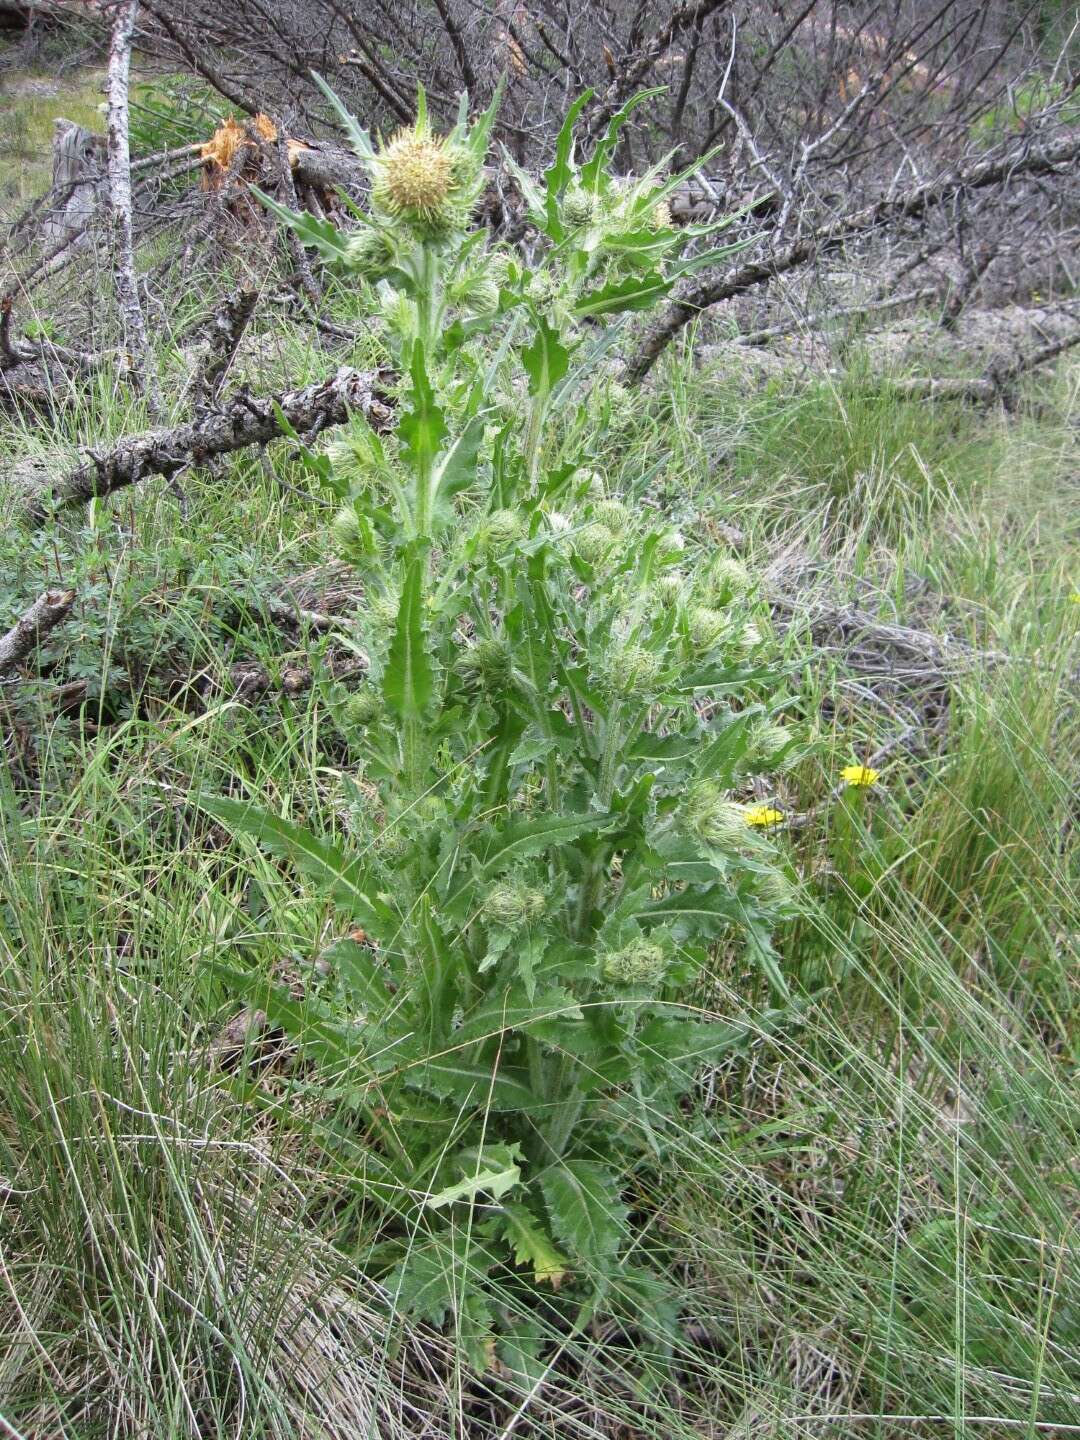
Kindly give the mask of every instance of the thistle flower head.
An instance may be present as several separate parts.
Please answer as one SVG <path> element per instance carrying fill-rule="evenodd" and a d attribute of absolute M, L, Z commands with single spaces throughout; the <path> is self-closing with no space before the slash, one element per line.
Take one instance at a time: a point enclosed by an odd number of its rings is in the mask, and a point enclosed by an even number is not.
<path fill-rule="evenodd" d="M 668 955 L 663 945 L 644 936 L 638 936 L 620 950 L 608 954 L 604 961 L 603 968 L 605 977 L 617 983 L 636 985 L 657 983 L 662 979 L 668 965 Z"/>
<path fill-rule="evenodd" d="M 709 565 L 705 580 L 705 591 L 712 604 L 727 604 L 732 598 L 746 593 L 750 585 L 750 577 L 744 566 L 732 557 L 724 554 L 715 557 Z"/>
<path fill-rule="evenodd" d="M 464 682 L 477 689 L 493 692 L 503 689 L 511 677 L 513 665 L 511 651 L 505 642 L 497 636 L 484 636 L 464 652 L 458 661 L 457 668 Z"/>
<path fill-rule="evenodd" d="M 597 677 L 603 692 L 613 698 L 628 698 L 647 696 L 655 687 L 661 668 L 661 657 L 655 652 L 635 642 L 625 642 L 611 648 L 601 659 L 596 668 Z"/>
<path fill-rule="evenodd" d="M 602 564 L 611 552 L 615 542 L 615 537 L 606 525 L 597 521 L 584 525 L 574 536 L 574 549 L 581 559 L 592 565 Z"/>
<path fill-rule="evenodd" d="M 519 540 L 525 533 L 524 521 L 519 513 L 512 509 L 498 509 L 487 515 L 481 523 L 478 531 L 482 547 L 486 549 L 501 549 Z"/>
<path fill-rule="evenodd" d="M 719 848 L 737 846 L 746 842 L 746 814 L 744 807 L 726 798 L 722 790 L 713 781 L 700 781 L 690 787 L 682 806 L 682 818 L 687 828 L 705 844 Z"/>
<path fill-rule="evenodd" d="M 382 316 L 389 330 L 402 339 L 410 339 L 416 334 L 418 314 L 416 302 L 403 293 L 393 289 L 386 289 L 380 298 L 380 308 Z"/>
<path fill-rule="evenodd" d="M 592 513 L 595 520 L 617 535 L 623 534 L 629 527 L 631 518 L 629 508 L 620 501 L 612 498 L 600 500 L 592 506 Z"/>
<path fill-rule="evenodd" d="M 393 627 L 397 619 L 398 607 L 398 601 L 395 596 L 386 592 L 373 595 L 367 605 L 367 614 L 371 624 L 376 630 L 387 630 Z"/>
<path fill-rule="evenodd" d="M 572 229 L 592 224 L 600 215 L 600 205 L 596 195 L 575 183 L 570 186 L 563 197 L 562 217 L 566 225 Z"/>
<path fill-rule="evenodd" d="M 724 612 L 704 605 L 697 605 L 691 609 L 688 618 L 690 641 L 695 650 L 704 651 L 712 649 L 726 632 L 729 626 L 728 617 Z"/>
<path fill-rule="evenodd" d="M 650 217 L 650 228 L 657 230 L 669 230 L 673 228 L 673 218 L 669 203 L 665 200 L 661 200 L 653 207 Z"/>
<path fill-rule="evenodd" d="M 403 224 L 421 239 L 440 239 L 453 231 L 465 228 L 479 192 L 480 169 L 469 150 L 432 133 L 425 119 L 410 127 L 401 130 L 374 156 L 371 201 L 374 208 L 390 220 Z"/>
<path fill-rule="evenodd" d="M 361 543 L 361 529 L 358 516 L 353 505 L 346 505 L 337 511 L 331 523 L 331 534 L 335 547 L 341 552 L 347 554 L 357 548 Z"/>
<path fill-rule="evenodd" d="M 770 721 L 762 721 L 752 727 L 750 738 L 750 749 L 754 758 L 763 763 L 768 763 L 778 754 L 783 751 L 791 744 L 793 737 L 790 731 L 780 724 Z"/>
<path fill-rule="evenodd" d="M 370 687 L 365 687 L 349 697 L 345 707 L 346 718 L 349 723 L 361 727 L 370 725 L 382 715 L 383 705 L 381 697 L 376 690 Z"/>
<path fill-rule="evenodd" d="M 545 908 L 546 900 L 543 892 L 526 884 L 519 879 L 509 878 L 495 884 L 482 903 L 482 912 L 488 919 L 504 925 L 518 925 L 531 923 L 540 918 Z"/>
<path fill-rule="evenodd" d="M 346 242 L 345 263 L 348 269 L 368 279 L 376 279 L 385 273 L 393 263 L 395 256 L 392 238 L 382 229 L 366 226 Z"/>

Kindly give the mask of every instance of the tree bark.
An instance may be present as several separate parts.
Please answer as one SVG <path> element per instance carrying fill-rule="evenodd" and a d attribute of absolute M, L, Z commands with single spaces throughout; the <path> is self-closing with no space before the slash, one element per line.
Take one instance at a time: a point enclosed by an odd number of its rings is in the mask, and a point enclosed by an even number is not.
<path fill-rule="evenodd" d="M 165 412 L 140 300 L 134 260 L 128 100 L 132 41 L 139 0 L 118 0 L 114 12 L 109 51 L 107 79 L 107 140 L 108 188 L 115 249 L 115 283 L 126 346 L 132 357 L 133 368 L 155 419 Z"/>
<path fill-rule="evenodd" d="M 155 474 L 170 479 L 189 466 L 201 464 L 217 456 L 265 443 L 293 431 L 302 435 L 345 423 L 351 414 L 362 414 L 376 431 L 390 430 L 395 415 L 382 390 L 388 377 L 375 372 L 361 372 L 342 366 L 335 374 L 316 384 L 275 396 L 255 398 L 242 391 L 221 407 L 174 428 L 162 427 L 124 438 L 110 450 L 90 455 L 43 492 L 29 497 L 24 514 L 30 525 L 40 526 L 53 510 L 106 496 Z M 278 414 L 287 422 L 288 429 L 283 428 Z"/>

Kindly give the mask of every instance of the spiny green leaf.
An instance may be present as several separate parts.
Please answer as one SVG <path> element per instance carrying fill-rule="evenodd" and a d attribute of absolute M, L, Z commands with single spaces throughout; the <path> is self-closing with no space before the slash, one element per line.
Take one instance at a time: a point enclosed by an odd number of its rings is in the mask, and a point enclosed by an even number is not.
<path fill-rule="evenodd" d="M 536 321 L 536 332 L 532 343 L 521 350 L 522 360 L 529 377 L 529 393 L 533 396 L 549 396 L 560 379 L 566 374 L 569 364 L 569 352 L 562 344 L 556 332 L 542 316 Z"/>
<path fill-rule="evenodd" d="M 621 1187 L 616 1172 L 600 1163 L 586 1160 L 567 1160 L 558 1163 L 541 1174 L 540 1181 L 555 1236 L 578 1258 L 595 1264 L 611 1258 L 617 1253 L 623 1240 L 628 1212 L 620 1197 Z"/>
<path fill-rule="evenodd" d="M 543 853 L 587 834 L 599 833 L 617 823 L 618 818 L 607 812 L 581 815 L 543 815 L 529 820 L 512 823 L 493 833 L 479 852 L 482 876 L 488 879 L 515 862 Z"/>
<path fill-rule="evenodd" d="M 501 1065 L 493 1071 L 493 1066 L 468 1060 L 464 1055 L 454 1052 L 410 1066 L 403 1072 L 403 1078 L 410 1087 L 423 1089 L 442 1099 L 449 1099 L 460 1105 L 489 1106 L 494 1111 L 534 1110 L 545 1107 L 545 1102 L 534 1094 L 529 1085 L 527 1073 L 519 1068 Z"/>
<path fill-rule="evenodd" d="M 657 272 L 653 271 L 640 276 L 632 276 L 620 281 L 613 281 L 582 295 L 573 308 L 573 314 L 579 318 L 593 317 L 649 308 L 670 290 L 673 282 Z"/>
<path fill-rule="evenodd" d="M 477 1147 L 465 1152 L 458 1158 L 457 1166 L 465 1175 L 464 1179 L 429 1196 L 425 1204 L 435 1210 L 463 1200 L 472 1201 L 482 1192 L 497 1201 L 521 1183 L 520 1144 Z"/>
<path fill-rule="evenodd" d="M 297 212 L 286 207 L 253 185 L 252 190 L 266 209 L 296 234 L 302 245 L 317 249 L 322 257 L 331 262 L 342 262 L 347 253 L 347 239 L 330 221 L 319 219 L 307 212 Z"/>
<path fill-rule="evenodd" d="M 560 1252 L 547 1232 L 526 1206 L 516 1203 L 507 1203 L 503 1205 L 504 1227 L 503 1233 L 512 1248 L 516 1264 L 532 1268 L 534 1282 L 538 1284 L 548 1283 L 557 1290 L 569 1268 L 569 1259 Z"/>
<path fill-rule="evenodd" d="M 423 345 L 418 340 L 413 343 L 410 371 L 412 384 L 408 396 L 409 408 L 401 415 L 398 425 L 398 434 L 401 445 L 401 457 L 406 466 L 417 475 L 426 477 L 431 475 L 437 453 L 446 435 L 446 427 L 443 413 L 437 403 L 427 372 Z"/>
<path fill-rule="evenodd" d="M 432 478 L 433 512 L 444 525 L 453 518 L 452 499 L 475 482 L 478 453 L 484 436 L 485 420 L 484 415 L 476 415 L 468 423 L 452 445 L 438 461 Z"/>
<path fill-rule="evenodd" d="M 199 806 L 234 832 L 251 836 L 276 856 L 289 859 L 304 873 L 321 885 L 335 902 L 363 927 L 383 940 L 389 940 L 398 928 L 396 916 L 386 904 L 375 896 L 362 861 L 358 856 L 350 858 L 330 842 L 322 839 L 305 828 L 241 801 L 224 797 L 200 797 Z"/>

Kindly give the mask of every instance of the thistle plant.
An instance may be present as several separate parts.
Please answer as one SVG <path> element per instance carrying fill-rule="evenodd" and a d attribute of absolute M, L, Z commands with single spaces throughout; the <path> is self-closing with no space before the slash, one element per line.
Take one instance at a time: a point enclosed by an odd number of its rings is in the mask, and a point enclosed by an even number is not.
<path fill-rule="evenodd" d="M 683 274 L 728 252 L 682 253 L 710 227 L 672 228 L 666 202 L 683 177 L 661 180 L 662 166 L 628 187 L 607 172 L 630 102 L 587 160 L 575 157 L 573 107 L 541 185 L 519 173 L 541 258 L 532 266 L 471 227 L 495 111 L 436 136 L 421 99 L 416 125 L 378 147 L 341 111 L 354 146 L 372 175 L 369 207 L 351 238 L 321 220 L 276 209 L 286 223 L 374 293 L 398 375 L 399 424 L 392 442 L 354 422 L 351 434 L 309 464 L 338 502 L 330 543 L 359 570 L 365 599 L 358 638 L 370 668 L 360 692 L 326 695 L 352 756 L 347 844 L 234 800 L 205 799 L 206 810 L 257 840 L 332 899 L 343 932 L 301 1001 L 276 991 L 259 964 L 230 964 L 224 976 L 290 1033 L 343 1109 L 324 1129 L 340 1175 L 385 1221 L 372 1263 L 402 1308 L 440 1324 L 452 1314 L 471 1362 L 528 1369 L 541 1343 L 535 1296 L 542 1292 L 544 1324 L 572 1332 L 601 1310 L 667 1333 L 676 1324 L 659 1268 L 639 1246 L 630 1261 L 624 1177 L 663 1156 L 701 1064 L 749 1042 L 750 1016 L 712 1016 L 682 1002 L 718 944 L 746 946 L 763 972 L 772 1007 L 754 1012 L 753 1029 L 782 1024 L 792 1008 L 770 934 L 793 908 L 772 841 L 738 799 L 751 779 L 782 764 L 794 740 L 772 721 L 749 577 L 732 556 L 695 567 L 680 535 L 655 514 L 611 490 L 594 416 L 611 412 L 605 367 L 623 315 L 655 304 Z"/>

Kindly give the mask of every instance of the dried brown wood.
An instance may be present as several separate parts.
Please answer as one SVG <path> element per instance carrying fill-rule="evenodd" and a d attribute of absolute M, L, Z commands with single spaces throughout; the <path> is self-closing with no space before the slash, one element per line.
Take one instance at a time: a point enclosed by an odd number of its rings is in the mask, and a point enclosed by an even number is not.
<path fill-rule="evenodd" d="M 0 676 L 9 673 L 25 660 L 47 635 L 63 621 L 71 610 L 77 593 L 72 589 L 51 589 L 42 594 L 7 633 L 0 637 Z"/>
<path fill-rule="evenodd" d="M 387 374 L 341 367 L 331 376 L 312 385 L 271 396 L 254 397 L 241 390 L 223 405 L 177 427 L 161 427 L 127 437 L 108 450 L 91 453 L 39 493 L 28 497 L 24 514 L 31 525 L 40 526 L 53 510 L 106 496 L 155 474 L 170 480 L 187 468 L 254 445 L 263 445 L 289 432 L 281 427 L 281 416 L 292 430 L 302 435 L 345 423 L 351 414 L 362 414 L 374 429 L 385 432 L 392 426 L 395 414 L 386 396 Z"/>

